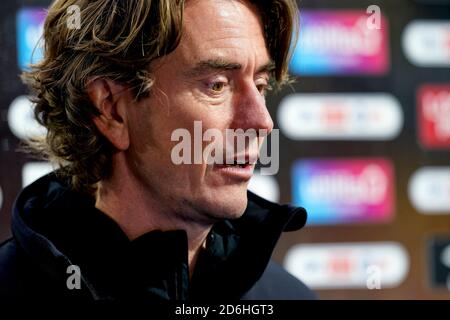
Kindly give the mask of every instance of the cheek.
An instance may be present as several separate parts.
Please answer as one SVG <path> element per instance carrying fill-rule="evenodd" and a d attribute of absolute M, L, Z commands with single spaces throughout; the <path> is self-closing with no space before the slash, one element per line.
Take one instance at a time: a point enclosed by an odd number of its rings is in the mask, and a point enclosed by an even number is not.
<path fill-rule="evenodd" d="M 145 154 L 145 158 L 150 158 L 163 164 L 172 165 L 171 156 L 172 150 L 181 141 L 171 141 L 172 133 L 178 129 L 185 129 L 189 132 L 189 136 L 191 147 L 191 162 L 194 162 L 194 156 L 195 148 L 199 149 L 200 154 L 203 155 L 203 149 L 212 142 L 203 140 L 205 131 L 209 129 L 215 129 L 220 131 L 225 138 L 225 129 L 228 128 L 232 118 L 232 109 L 224 105 L 214 106 L 204 102 L 200 101 L 187 91 L 183 93 L 175 92 L 171 95 L 170 89 L 165 96 L 153 96 L 147 99 L 141 105 L 133 106 L 140 110 L 134 113 L 132 127 L 132 142 L 137 152 L 141 154 Z M 188 170 L 192 171 L 188 176 L 195 175 L 198 177 L 198 171 L 206 171 L 206 166 L 200 165 L 193 165 L 190 169 L 188 164 L 188 169 L 177 166 L 170 169 L 179 171 Z"/>
<path fill-rule="evenodd" d="M 171 146 L 170 135 L 170 131 L 167 126 L 167 121 L 163 121 L 159 119 L 160 115 L 150 110 L 150 105 L 141 105 L 137 106 L 132 106 L 140 109 L 133 114 L 131 121 L 129 122 L 130 142 L 130 148 L 129 152 L 133 162 L 140 167 L 147 167 L 150 163 L 155 167 L 162 167 L 170 161 L 170 152 Z"/>
<path fill-rule="evenodd" d="M 153 125 L 149 112 L 145 112 L 144 108 L 139 108 L 139 111 L 135 112 L 132 117 L 128 124 L 129 127 L 131 146 L 136 153 L 144 153 L 150 146 L 154 145 L 154 141 L 157 140 L 152 129 Z"/>

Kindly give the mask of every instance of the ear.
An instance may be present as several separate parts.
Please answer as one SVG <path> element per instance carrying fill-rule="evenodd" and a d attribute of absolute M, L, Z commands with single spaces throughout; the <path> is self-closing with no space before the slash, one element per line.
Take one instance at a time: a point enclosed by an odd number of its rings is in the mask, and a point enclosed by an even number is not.
<path fill-rule="evenodd" d="M 101 114 L 93 118 L 94 123 L 100 132 L 111 142 L 113 146 L 122 151 L 128 149 L 129 145 L 129 135 L 127 123 L 127 106 L 131 96 L 125 85 L 119 84 L 109 79 L 99 78 L 89 79 L 86 88 L 91 101 Z"/>

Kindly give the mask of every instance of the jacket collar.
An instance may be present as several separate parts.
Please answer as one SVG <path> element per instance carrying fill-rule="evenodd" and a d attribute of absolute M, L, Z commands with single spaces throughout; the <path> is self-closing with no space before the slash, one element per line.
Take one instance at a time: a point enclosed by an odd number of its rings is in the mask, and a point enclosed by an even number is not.
<path fill-rule="evenodd" d="M 306 222 L 306 211 L 302 208 L 298 208 L 272 203 L 248 191 L 248 206 L 242 217 L 235 220 L 224 220 L 214 225 L 208 237 L 206 249 L 201 252 L 192 280 L 188 281 L 187 252 L 187 236 L 184 230 L 166 232 L 156 231 L 150 232 L 130 242 L 118 225 L 107 216 L 95 208 L 93 200 L 83 194 L 71 190 L 63 180 L 59 179 L 55 173 L 51 173 L 24 189 L 18 198 L 13 212 L 12 227 L 13 234 L 20 245 L 31 258 L 38 263 L 47 275 L 64 285 L 68 277 L 67 266 L 74 264 L 80 266 L 83 288 L 95 299 L 127 298 L 123 295 L 134 291 L 137 296 L 165 299 L 205 299 L 205 291 L 208 299 L 215 300 L 226 298 L 238 299 L 249 290 L 264 272 L 277 241 L 283 231 L 299 230 Z"/>

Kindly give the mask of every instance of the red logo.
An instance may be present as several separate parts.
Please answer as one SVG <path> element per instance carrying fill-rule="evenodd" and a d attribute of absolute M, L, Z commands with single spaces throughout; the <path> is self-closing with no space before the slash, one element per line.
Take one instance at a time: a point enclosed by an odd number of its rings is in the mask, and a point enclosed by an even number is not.
<path fill-rule="evenodd" d="M 446 149 L 450 148 L 450 84 L 446 84 L 444 85 L 425 85 L 420 88 L 417 96 L 418 100 L 417 111 L 418 131 L 420 143 L 426 148 L 433 149 Z"/>

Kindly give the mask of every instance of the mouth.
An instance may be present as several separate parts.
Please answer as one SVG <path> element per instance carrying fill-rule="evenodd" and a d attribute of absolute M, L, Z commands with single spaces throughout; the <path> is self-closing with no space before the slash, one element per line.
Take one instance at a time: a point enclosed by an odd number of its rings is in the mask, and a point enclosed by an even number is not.
<path fill-rule="evenodd" d="M 219 164 L 216 166 L 231 167 L 237 167 L 244 168 L 252 165 L 254 165 L 247 161 L 243 163 L 237 161 L 233 161 L 233 163 L 226 162 L 225 164 Z"/>
<path fill-rule="evenodd" d="M 250 161 L 254 159 L 247 155 L 243 156 L 226 159 L 223 164 L 215 164 L 213 168 L 223 175 L 234 180 L 247 181 L 252 177 L 256 161 Z"/>
<path fill-rule="evenodd" d="M 235 155 L 230 157 L 226 157 L 222 160 L 224 165 L 235 166 L 239 166 L 254 165 L 257 161 L 258 157 L 257 153 L 256 155 L 246 153 L 246 154 Z"/>

